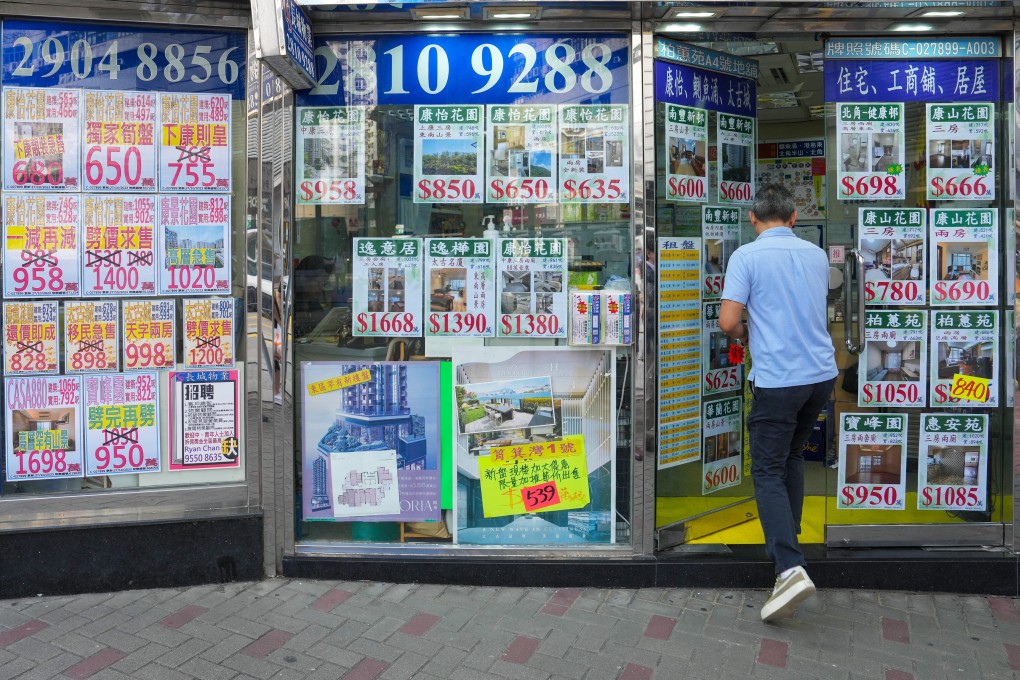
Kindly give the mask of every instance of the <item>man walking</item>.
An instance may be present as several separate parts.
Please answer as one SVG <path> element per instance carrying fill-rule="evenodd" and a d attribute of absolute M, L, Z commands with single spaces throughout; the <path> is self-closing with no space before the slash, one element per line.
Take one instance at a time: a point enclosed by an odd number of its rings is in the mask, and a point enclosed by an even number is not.
<path fill-rule="evenodd" d="M 765 622 L 791 615 L 797 606 L 815 592 L 797 538 L 800 528 L 804 494 L 803 447 L 834 387 L 837 370 L 832 342 L 827 330 L 826 297 L 828 286 L 828 263 L 824 250 L 794 235 L 792 228 L 797 216 L 792 194 L 783 186 L 772 184 L 759 188 L 750 212 L 750 221 L 757 234 L 756 240 L 737 249 L 728 261 L 719 322 L 721 330 L 734 339 L 749 337 L 752 365 L 749 377 L 753 402 L 747 421 L 750 443 L 753 483 L 767 551 L 774 562 L 778 581 L 771 596 L 760 612 Z M 747 309 L 748 325 L 742 321 L 743 309 Z"/>

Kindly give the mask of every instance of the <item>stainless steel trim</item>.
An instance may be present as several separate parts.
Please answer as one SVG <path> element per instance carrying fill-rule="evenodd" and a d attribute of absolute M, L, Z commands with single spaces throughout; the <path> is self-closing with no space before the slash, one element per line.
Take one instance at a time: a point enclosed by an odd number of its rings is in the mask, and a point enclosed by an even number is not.
<path fill-rule="evenodd" d="M 1006 524 L 1006 545 L 1016 552 L 1020 552 L 1020 506 L 1020 428 L 1017 421 L 1016 409 L 1020 402 L 1020 388 L 1014 392 L 1014 407 L 1006 412 L 1012 417 L 1011 437 L 1002 437 L 1012 442 L 1012 458 L 1005 452 L 1007 460 L 1012 460 L 1012 465 L 1006 465 L 1007 473 L 1012 472 L 1012 504 L 1004 512 L 1012 513 L 1012 518 L 1007 513 L 1003 518 Z M 1014 220 L 1020 216 L 1020 196 L 1016 195 L 1015 188 L 1020 179 L 1020 145 L 1016 143 L 1020 138 L 1020 117 L 1017 109 L 1020 93 L 1020 82 L 1015 55 L 1020 54 L 1020 27 L 1015 27 L 1012 53 L 1014 68 L 1013 80 L 1014 89 L 1012 125 L 1013 155 L 1013 182 L 1006 182 L 1002 184 L 1015 190 L 1011 198 L 1014 208 Z M 1020 319 L 1020 289 L 1015 294 L 1014 300 L 1010 301 L 1013 306 L 1015 319 Z M 1014 364 L 1016 359 L 1016 348 L 1019 348 L 1017 327 L 1006 330 L 1014 335 Z M 1014 385 L 1015 375 L 1006 376 L 1004 384 L 1008 386 Z M 1005 254 L 1014 261 L 1019 251 Z M 1015 224 L 1009 224 L 1006 228 L 1016 230 Z M 1020 368 L 1014 365 L 1014 373 Z M 1019 243 L 1014 248 L 1020 248 Z"/>
<path fill-rule="evenodd" d="M 345 543 L 303 542 L 296 547 L 294 554 L 301 556 L 407 556 L 480 557 L 561 558 L 630 558 L 635 556 L 628 545 L 622 545 L 614 549 L 603 546 L 589 549 L 575 547 L 559 550 L 515 546 L 479 548 L 473 547 L 459 547 L 452 550 L 449 544 L 407 543 L 361 543 L 355 544 Z"/>
<path fill-rule="evenodd" d="M 853 354 L 860 354 L 864 346 L 863 326 L 865 315 L 864 296 L 864 262 L 863 255 L 856 249 L 851 249 L 846 254 L 844 262 L 844 337 L 847 350 Z M 853 336 L 853 319 L 851 299 L 854 288 L 851 283 L 854 268 L 858 275 L 856 290 L 857 296 L 857 327 L 856 342 Z M 855 267 L 850 267 L 852 262 Z"/>
<path fill-rule="evenodd" d="M 830 548 L 971 546 L 975 547 L 990 546 L 1003 546 L 1003 525 L 999 523 L 976 523 L 970 522 L 955 524 L 908 524 L 886 525 L 825 525 L 825 545 Z"/>

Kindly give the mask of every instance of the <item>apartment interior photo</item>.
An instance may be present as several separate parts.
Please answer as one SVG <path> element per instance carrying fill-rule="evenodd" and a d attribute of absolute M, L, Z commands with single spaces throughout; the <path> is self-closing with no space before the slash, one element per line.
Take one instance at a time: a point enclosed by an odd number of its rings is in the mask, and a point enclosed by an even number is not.
<path fill-rule="evenodd" d="M 988 247 L 986 243 L 974 242 L 939 242 L 937 246 L 937 255 L 938 279 L 945 281 L 987 280 L 988 274 Z"/>
<path fill-rule="evenodd" d="M 975 448 L 930 446 L 927 453 L 927 481 L 929 485 L 972 485 L 978 483 L 978 473 L 980 457 L 980 451 Z"/>
<path fill-rule="evenodd" d="M 866 342 L 866 381 L 870 382 L 887 381 L 891 382 L 914 381 L 920 380 L 920 364 L 919 343 L 915 341 L 895 341 L 871 340 Z"/>
<path fill-rule="evenodd" d="M 865 264 L 865 281 L 910 280 L 921 280 L 924 274 L 923 251 L 923 241 L 919 239 L 861 239 L 861 249 Z"/>
<path fill-rule="evenodd" d="M 901 445 L 848 445 L 846 449 L 845 472 L 847 484 L 899 484 L 902 478 L 901 473 L 903 449 Z"/>
<path fill-rule="evenodd" d="M 955 374 L 971 375 L 989 379 L 994 378 L 993 342 L 938 342 L 937 347 L 937 378 L 951 380 Z"/>

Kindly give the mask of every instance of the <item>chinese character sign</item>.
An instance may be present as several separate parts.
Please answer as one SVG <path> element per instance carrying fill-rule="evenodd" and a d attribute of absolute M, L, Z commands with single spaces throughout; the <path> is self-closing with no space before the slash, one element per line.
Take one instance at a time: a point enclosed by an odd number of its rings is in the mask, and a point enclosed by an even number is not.
<path fill-rule="evenodd" d="M 443 106 L 415 105 L 414 110 L 415 121 L 414 186 L 414 203 L 482 203 L 484 136 L 483 106 L 460 105 Z"/>
<path fill-rule="evenodd" d="M 1000 285 L 998 267 L 998 211 L 994 209 L 932 209 L 931 214 L 929 267 L 930 265 L 931 306 L 977 305 L 994 306 L 998 301 Z"/>
<path fill-rule="evenodd" d="M 921 208 L 863 208 L 859 208 L 858 249 L 864 259 L 865 304 L 869 306 L 888 305 L 925 305 L 926 243 L 926 211 Z"/>
<path fill-rule="evenodd" d="M 425 276 L 428 281 L 429 312 L 425 330 L 428 337 L 493 337 L 495 329 L 495 290 L 494 241 L 487 239 L 425 239 Z"/>
<path fill-rule="evenodd" d="M 58 373 L 57 357 L 57 321 L 58 305 L 57 301 L 27 301 L 23 302 L 5 302 L 3 306 L 5 374 Z"/>
<path fill-rule="evenodd" d="M 665 108 L 665 153 L 667 168 L 666 201 L 686 201 L 705 202 L 709 199 L 706 173 L 707 145 L 707 129 L 708 111 L 700 108 L 694 108 L 666 103 Z"/>
<path fill-rule="evenodd" d="M 743 347 L 739 342 L 728 337 L 719 327 L 720 302 L 713 302 L 704 304 L 702 323 L 702 352 L 703 396 L 740 389 L 742 385 Z"/>
<path fill-rule="evenodd" d="M 6 439 L 6 480 L 10 482 L 28 480 L 83 477 L 80 428 L 81 428 L 81 386 L 79 377 L 61 376 L 7 378 L 5 383 Z"/>
<path fill-rule="evenodd" d="M 124 300 L 122 310 L 122 334 L 125 371 L 167 369 L 173 368 L 176 362 L 175 305 L 174 300 Z"/>
<path fill-rule="evenodd" d="M 742 433 L 743 413 L 742 400 L 740 396 L 705 402 L 703 406 L 703 424 L 702 429 L 703 445 L 702 494 L 707 495 L 721 489 L 739 485 L 742 480 L 742 449 L 743 437 Z"/>
<path fill-rule="evenodd" d="M 81 196 L 76 194 L 42 193 L 9 194 L 3 196 L 4 252 L 4 297 L 33 297 L 77 296 L 80 292 L 79 237 L 81 214 Z"/>
<path fill-rule="evenodd" d="M 931 406 L 950 406 L 958 408 L 976 408 L 999 406 L 999 312 L 992 310 L 944 311 L 933 309 L 931 335 Z"/>
<path fill-rule="evenodd" d="M 155 135 L 157 104 L 157 95 L 153 93 L 97 90 L 84 90 L 84 114 L 82 121 L 84 176 L 84 189 L 90 191 L 156 191 L 156 142 Z"/>
<path fill-rule="evenodd" d="M 837 103 L 837 195 L 842 200 L 856 199 L 879 200 L 902 200 L 905 196 L 904 157 L 904 105 L 900 103 L 861 103 L 855 104 Z"/>
<path fill-rule="evenodd" d="M 227 94 L 198 94 L 162 92 L 159 99 L 160 114 L 159 187 L 160 192 L 199 191 L 230 191 L 231 170 L 230 125 L 231 95 Z"/>
<path fill-rule="evenodd" d="M 704 265 L 703 296 L 707 299 L 717 299 L 722 293 L 726 268 L 730 257 L 740 244 L 740 232 L 741 228 L 740 209 L 732 206 L 704 206 L 702 210 L 703 259 Z"/>
<path fill-rule="evenodd" d="M 298 204 L 334 204 L 361 205 L 365 204 L 365 107 L 297 107 L 297 140 L 296 169 L 298 186 L 297 197 Z"/>
<path fill-rule="evenodd" d="M 567 338 L 567 256 L 566 239 L 551 238 L 521 239 L 497 239 L 497 292 L 499 296 L 499 316 L 496 337 Z"/>
<path fill-rule="evenodd" d="M 717 118 L 718 162 L 718 199 L 720 203 L 735 204 L 750 204 L 754 197 L 755 140 L 755 119 L 750 117 L 720 113 Z"/>
<path fill-rule="evenodd" d="M 599 105 L 567 105 L 559 107 L 559 197 L 561 203 L 630 203 L 630 145 L 629 106 L 603 104 Z"/>
<path fill-rule="evenodd" d="M 987 56 L 985 52 L 968 54 L 939 51 L 945 47 L 928 44 L 915 55 L 909 55 L 902 52 L 898 55 L 856 54 L 846 53 L 824 61 L 824 93 L 826 102 L 985 102 L 998 100 L 999 92 L 999 72 L 997 59 L 968 59 L 955 61 L 943 58 L 957 56 Z M 905 43 L 898 39 L 886 42 L 894 49 L 900 49 Z M 918 60 L 899 60 L 895 56 L 919 56 Z"/>
<path fill-rule="evenodd" d="M 927 180 L 927 200 L 965 200 L 988 201 L 995 199 L 995 176 L 994 172 L 995 142 L 994 132 L 995 126 L 994 103 L 951 104 L 947 103 L 928 103 L 926 108 Z"/>
<path fill-rule="evenodd" d="M 865 348 L 858 365 L 858 405 L 863 406 L 925 406 L 927 396 L 925 367 L 927 363 L 927 312 L 922 310 L 884 311 L 867 310 L 864 324 Z"/>
<path fill-rule="evenodd" d="M 158 472 L 160 468 L 158 405 L 158 382 L 156 373 L 133 373 L 129 374 L 91 375 L 83 377 L 86 416 L 85 423 L 85 475 L 90 476 Z"/>
<path fill-rule="evenodd" d="M 230 293 L 231 256 L 230 197 L 225 195 L 159 195 L 158 236 L 160 259 L 158 270 L 159 294 Z"/>
<path fill-rule="evenodd" d="M 84 216 L 84 256 L 82 289 L 84 295 L 155 295 L 156 268 L 155 247 L 156 197 L 151 195 L 109 194 L 85 194 L 83 198 Z"/>
<path fill-rule="evenodd" d="M 187 368 L 220 367 L 232 367 L 234 362 L 234 334 L 235 298 L 202 298 L 184 300 L 184 363 Z"/>
<path fill-rule="evenodd" d="M 840 417 L 838 481 L 837 488 L 837 509 L 887 509 L 901 510 L 905 508 L 907 461 L 907 414 L 844 413 Z"/>
<path fill-rule="evenodd" d="M 80 140 L 79 121 L 82 91 L 74 89 L 5 87 L 3 91 L 3 166 L 4 174 L 3 189 L 8 190 L 80 190 Z"/>
<path fill-rule="evenodd" d="M 588 471 L 583 435 L 572 435 L 557 441 L 491 447 L 488 456 L 479 457 L 479 477 L 484 517 L 488 518 L 583 508 L 590 503 Z"/>
<path fill-rule="evenodd" d="M 196 470 L 216 468 L 236 468 L 240 466 L 239 401 L 239 371 L 210 371 L 170 372 L 171 407 L 170 412 L 171 432 L 170 470 Z"/>
<path fill-rule="evenodd" d="M 395 337 L 416 336 L 422 334 L 422 274 L 423 240 L 410 238 L 399 239 L 354 238 L 353 289 L 353 335 L 360 337 Z"/>
<path fill-rule="evenodd" d="M 117 371 L 119 360 L 119 303 L 113 299 L 102 301 L 69 301 L 64 304 L 64 325 L 65 333 L 64 356 L 64 372 L 69 373 L 78 373 L 98 371 Z"/>
<path fill-rule="evenodd" d="M 921 427 L 919 435 L 917 506 L 919 510 L 935 510 L 958 511 L 962 510 L 985 511 L 987 506 L 988 416 L 983 414 L 923 414 L 921 418 Z"/>
<path fill-rule="evenodd" d="M 486 203 L 524 204 L 552 203 L 556 201 L 557 179 L 556 146 L 557 109 L 551 105 L 512 106 L 492 105 L 487 107 L 486 158 Z"/>

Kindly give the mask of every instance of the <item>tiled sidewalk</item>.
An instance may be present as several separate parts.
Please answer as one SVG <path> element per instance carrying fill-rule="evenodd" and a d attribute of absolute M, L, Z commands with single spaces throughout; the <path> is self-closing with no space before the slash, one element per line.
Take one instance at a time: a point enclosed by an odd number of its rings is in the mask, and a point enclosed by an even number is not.
<path fill-rule="evenodd" d="M 669 589 L 621 590 L 493 588 L 354 582 L 314 582 L 277 579 L 264 582 L 0 601 L 0 680 L 50 678 L 160 680 L 328 679 L 371 680 L 375 678 L 466 679 L 496 678 L 601 680 L 790 678 L 910 680 L 1020 678 L 1020 601 L 1008 598 L 891 592 L 823 591 L 801 608 L 796 616 L 777 625 L 763 625 L 757 616 L 766 592 Z"/>

